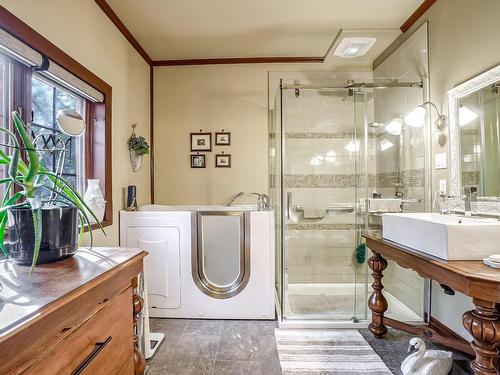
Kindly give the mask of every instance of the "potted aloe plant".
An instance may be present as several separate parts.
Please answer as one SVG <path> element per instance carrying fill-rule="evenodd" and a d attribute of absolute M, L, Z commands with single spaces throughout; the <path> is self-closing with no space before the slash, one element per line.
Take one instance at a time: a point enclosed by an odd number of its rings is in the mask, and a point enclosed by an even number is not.
<path fill-rule="evenodd" d="M 88 225 L 90 232 L 91 246 L 93 241 L 92 230 L 90 225 L 89 214 L 99 222 L 75 188 L 67 181 L 59 175 L 45 168 L 39 154 L 43 150 L 37 150 L 31 137 L 18 113 L 13 111 L 12 116 L 16 134 L 4 128 L 0 128 L 10 140 L 8 147 L 12 150 L 9 155 L 0 149 L 0 165 L 8 171 L 6 178 L 0 180 L 0 184 L 5 185 L 5 194 L 0 203 L 0 235 L 1 251 L 7 256 L 22 264 L 31 264 L 31 273 L 37 263 L 45 263 L 55 261 L 69 257 L 75 254 L 83 235 L 84 227 Z M 20 158 L 20 150 L 26 150 L 26 162 Z M 6 228 L 8 228 L 8 249 L 5 240 Z"/>

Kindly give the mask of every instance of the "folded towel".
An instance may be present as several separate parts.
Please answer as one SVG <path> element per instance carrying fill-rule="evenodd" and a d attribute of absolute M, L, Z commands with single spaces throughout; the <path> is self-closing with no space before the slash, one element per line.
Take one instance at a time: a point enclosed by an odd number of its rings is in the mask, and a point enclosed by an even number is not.
<path fill-rule="evenodd" d="M 322 208 L 304 208 L 303 211 L 303 218 L 306 219 L 323 219 L 326 215 L 326 209 Z"/>
<path fill-rule="evenodd" d="M 369 199 L 369 211 L 372 212 L 395 213 L 401 212 L 401 199 Z"/>

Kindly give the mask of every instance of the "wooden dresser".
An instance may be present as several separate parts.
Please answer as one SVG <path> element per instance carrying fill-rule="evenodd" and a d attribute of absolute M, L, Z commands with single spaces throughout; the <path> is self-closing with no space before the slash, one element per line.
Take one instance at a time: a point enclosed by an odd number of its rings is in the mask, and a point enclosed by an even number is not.
<path fill-rule="evenodd" d="M 137 277 L 142 270 L 144 257 L 147 253 L 138 249 L 118 248 L 95 248 L 91 250 L 82 247 L 76 256 L 60 262 L 37 266 L 32 276 L 29 276 L 29 267 L 18 265 L 8 260 L 0 261 L 0 374 L 35 374 L 39 375 L 74 374 L 121 374 L 126 375 L 141 374 L 144 369 L 144 359 L 137 347 L 137 338 L 134 333 L 135 318 L 142 308 L 142 300 L 137 293 Z"/>

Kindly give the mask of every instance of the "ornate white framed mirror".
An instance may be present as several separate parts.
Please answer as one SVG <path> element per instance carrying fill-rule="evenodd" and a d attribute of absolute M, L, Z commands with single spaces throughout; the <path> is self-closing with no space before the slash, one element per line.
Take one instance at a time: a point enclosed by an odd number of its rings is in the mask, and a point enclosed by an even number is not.
<path fill-rule="evenodd" d="M 463 194 L 464 188 L 473 187 L 480 200 L 500 202 L 500 65 L 480 74 L 448 91 L 447 95 L 448 101 L 450 138 L 449 146 L 450 158 L 450 193 L 455 196 Z"/>

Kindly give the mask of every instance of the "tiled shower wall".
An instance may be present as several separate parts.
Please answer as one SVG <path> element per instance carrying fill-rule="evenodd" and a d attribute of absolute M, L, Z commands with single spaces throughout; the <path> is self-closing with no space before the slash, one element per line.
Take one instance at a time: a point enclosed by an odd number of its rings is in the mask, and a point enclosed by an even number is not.
<path fill-rule="evenodd" d="M 424 89 L 400 88 L 377 89 L 375 93 L 374 104 L 375 122 L 387 123 L 397 116 L 401 118 L 413 109 L 424 102 L 428 76 L 427 28 L 425 24 L 374 70 L 374 79 L 381 79 L 391 77 L 407 82 L 424 81 Z M 403 185 L 404 199 L 412 199 L 418 202 L 403 204 L 404 212 L 422 212 L 426 210 L 426 204 L 430 198 L 426 192 L 426 184 L 425 161 L 426 157 L 425 144 L 425 126 L 421 128 L 412 128 L 404 125 L 401 137 L 391 135 L 386 133 L 378 135 L 378 139 L 386 138 L 395 145 L 384 151 L 378 149 L 377 156 L 377 188 L 383 197 L 394 197 L 394 183 L 400 181 Z M 403 302 L 418 314 L 422 313 L 424 283 L 422 278 L 412 271 L 401 268 L 391 261 L 384 276 L 384 286 L 387 291 Z"/>
<path fill-rule="evenodd" d="M 356 183 L 364 167 L 355 162 L 356 155 L 345 148 L 354 138 L 354 115 L 355 105 L 352 97 L 347 97 L 347 90 L 333 91 L 302 90 L 297 98 L 293 90 L 283 91 L 285 157 L 283 166 L 285 190 L 292 193 L 292 206 L 298 205 L 307 208 L 325 208 L 336 205 L 354 206 L 356 201 Z M 286 245 L 285 260 L 288 283 L 322 283 L 345 282 L 352 283 L 362 278 L 366 269 L 365 265 L 357 265 L 353 256 L 356 245 L 356 224 L 355 213 L 347 213 L 336 215 L 329 215 L 322 220 L 304 219 L 301 213 L 294 212 L 290 220 L 286 220 Z M 372 141 L 369 151 L 370 159 L 374 161 L 375 151 Z"/>

